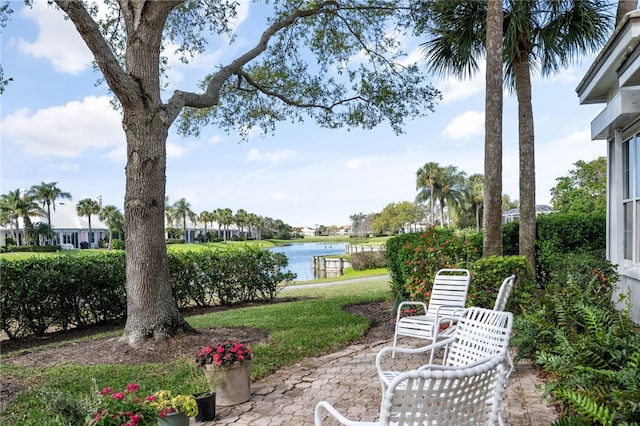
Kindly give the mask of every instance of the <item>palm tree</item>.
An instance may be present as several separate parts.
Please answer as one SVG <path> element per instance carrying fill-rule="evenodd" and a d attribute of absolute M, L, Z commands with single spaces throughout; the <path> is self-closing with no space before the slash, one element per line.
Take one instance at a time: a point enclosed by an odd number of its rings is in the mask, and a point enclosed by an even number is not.
<path fill-rule="evenodd" d="M 188 239 L 186 224 L 187 218 L 190 218 L 194 223 L 195 213 L 191 209 L 191 205 L 187 202 L 185 198 L 182 198 L 176 202 L 172 206 L 171 210 L 173 213 L 173 217 L 182 219 L 182 223 L 184 242 L 187 243 Z"/>
<path fill-rule="evenodd" d="M 17 232 L 19 227 L 18 219 L 20 216 L 16 212 L 18 208 L 21 196 L 20 195 L 20 190 L 18 189 L 5 194 L 0 195 L 0 219 L 3 224 L 7 224 L 8 222 L 12 239 L 18 244 Z"/>
<path fill-rule="evenodd" d="M 255 240 L 261 240 L 261 229 L 264 225 L 264 219 L 260 216 L 254 213 L 250 213 L 248 222 L 249 226 L 249 232 L 252 236 L 252 227 L 255 231 Z"/>
<path fill-rule="evenodd" d="M 465 198 L 465 187 L 466 173 L 462 171 L 458 171 L 456 166 L 449 165 L 442 169 L 442 174 L 437 193 L 441 212 L 441 226 L 444 226 L 444 211 L 445 205 L 448 206 L 449 211 L 460 206 Z M 448 223 L 449 226 L 450 219 Z"/>
<path fill-rule="evenodd" d="M 502 4 L 503 0 L 488 0 L 486 30 L 486 77 L 485 138 L 483 193 L 483 257 L 503 255 L 501 202 L 502 186 L 502 165 L 503 155 L 502 136 L 503 114 L 503 78 L 502 74 L 503 52 L 502 36 L 504 19 Z M 476 210 L 476 227 L 478 231 L 478 210 Z"/>
<path fill-rule="evenodd" d="M 520 231 L 519 240 L 520 254 L 526 257 L 531 267 L 535 271 L 535 174 L 533 116 L 531 100 L 531 70 L 539 69 L 542 76 L 548 76 L 569 65 L 578 55 L 597 51 L 607 39 L 612 17 L 608 10 L 610 3 L 605 0 L 589 0 L 568 2 L 553 0 L 506 0 L 504 4 L 503 38 L 505 81 L 508 87 L 516 92 L 518 101 L 520 164 Z M 450 73 L 457 76 L 471 76 L 478 68 L 478 61 L 485 53 L 487 13 L 487 2 L 472 0 L 440 0 L 433 3 L 429 16 L 432 21 L 429 39 L 422 45 L 425 50 L 428 68 L 438 73 Z"/>
<path fill-rule="evenodd" d="M 481 174 L 472 174 L 467 180 L 466 187 L 466 191 L 469 201 L 473 205 L 475 214 L 476 224 L 476 231 L 479 232 L 480 228 L 480 212 L 483 206 L 484 200 L 484 176 Z"/>
<path fill-rule="evenodd" d="M 215 216 L 212 212 L 204 210 L 200 213 L 199 218 L 199 220 L 204 223 L 204 227 L 205 227 L 204 231 L 205 235 L 205 242 L 207 239 L 207 224 L 211 223 L 212 225 L 215 220 Z"/>
<path fill-rule="evenodd" d="M 48 182 L 50 183 L 41 182 L 41 184 L 32 186 L 28 193 L 31 196 L 42 203 L 42 208 L 47 207 L 47 217 L 49 226 L 51 226 L 51 207 L 52 205 L 55 212 L 55 199 L 72 199 L 71 194 L 63 191 L 57 186 L 57 182 Z"/>
<path fill-rule="evenodd" d="M 89 198 L 87 198 L 79 201 L 76 207 L 77 213 L 81 216 L 87 216 L 88 220 L 88 231 L 89 229 L 88 239 L 89 246 L 90 248 L 93 241 L 92 227 L 91 224 L 91 215 L 100 213 L 100 207 L 97 201 Z"/>
<path fill-rule="evenodd" d="M 244 227 L 247 223 L 248 217 L 248 213 L 243 209 L 238 209 L 238 210 L 235 215 L 235 222 L 239 228 L 242 236 L 243 234 L 244 236 Z M 246 240 L 246 235 L 245 238 Z"/>
<path fill-rule="evenodd" d="M 124 216 L 116 206 L 112 205 L 106 205 L 99 213 L 99 219 L 103 221 L 107 224 L 109 231 L 108 249 L 111 250 L 112 248 L 112 235 L 114 229 L 122 229 L 124 226 Z"/>
<path fill-rule="evenodd" d="M 20 245 L 19 230 L 19 218 L 23 218 L 23 243 L 26 244 L 29 239 L 31 226 L 31 217 L 36 216 L 45 216 L 45 212 L 33 198 L 19 189 L 14 190 L 16 191 L 11 191 L 7 194 L 3 194 L 0 198 L 0 209 L 2 213 L 3 220 L 8 220 L 10 225 L 10 231 L 13 238 L 17 245 Z M 15 232 L 12 224 L 15 224 Z"/>
<path fill-rule="evenodd" d="M 228 208 L 222 209 L 217 209 L 218 223 L 224 227 L 223 234 L 224 243 L 227 241 L 228 231 L 228 226 L 234 222 L 233 214 L 232 210 Z"/>
<path fill-rule="evenodd" d="M 431 225 L 435 221 L 434 202 L 435 197 L 434 194 L 435 186 L 441 173 L 441 168 L 438 163 L 432 162 L 427 163 L 416 172 L 416 188 L 419 192 L 416 198 L 417 202 L 423 202 L 430 201 L 430 205 Z M 429 193 L 425 193 L 428 188 Z"/>

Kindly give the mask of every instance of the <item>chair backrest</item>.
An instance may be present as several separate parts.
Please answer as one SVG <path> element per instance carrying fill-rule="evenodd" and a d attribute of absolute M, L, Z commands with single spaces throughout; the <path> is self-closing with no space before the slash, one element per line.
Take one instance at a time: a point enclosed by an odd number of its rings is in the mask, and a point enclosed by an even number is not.
<path fill-rule="evenodd" d="M 493 310 L 500 311 L 505 311 L 507 303 L 514 286 L 516 280 L 516 276 L 515 274 L 508 277 L 503 281 L 501 285 L 494 305 Z"/>
<path fill-rule="evenodd" d="M 401 373 L 391 383 L 384 394 L 380 414 L 380 425 L 416 425 L 436 424 L 441 425 L 478 425 L 497 424 L 501 402 L 506 380 L 504 372 L 504 356 L 494 355 L 478 365 L 466 368 L 443 369 L 436 366 L 427 370 L 414 370 Z"/>
<path fill-rule="evenodd" d="M 427 315 L 452 315 L 458 310 L 465 307 L 471 276 L 469 271 L 465 269 L 441 269 L 436 273 L 430 297 L 427 311 Z"/>
<path fill-rule="evenodd" d="M 476 307 L 470 307 L 459 319 L 453 335 L 454 340 L 449 345 L 443 365 L 455 367 L 471 365 L 493 355 L 507 356 L 513 323 L 513 314 L 509 312 L 499 311 Z"/>

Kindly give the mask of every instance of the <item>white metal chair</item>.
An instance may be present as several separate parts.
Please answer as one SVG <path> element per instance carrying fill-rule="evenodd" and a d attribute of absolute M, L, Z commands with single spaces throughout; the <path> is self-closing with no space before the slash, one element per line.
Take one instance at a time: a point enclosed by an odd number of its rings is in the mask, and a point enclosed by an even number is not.
<path fill-rule="evenodd" d="M 499 311 L 476 307 L 470 307 L 458 320 L 453 335 L 447 339 L 419 348 L 408 348 L 386 347 L 379 351 L 376 357 L 376 366 L 384 393 L 397 377 L 401 376 L 404 372 L 391 369 L 384 369 L 383 362 L 389 353 L 422 354 L 429 352 L 430 357 L 429 363 L 418 367 L 417 370 L 469 368 L 484 362 L 488 357 L 499 356 L 505 365 L 503 369 L 503 380 L 505 384 L 510 372 L 507 366 L 512 367 L 508 362 L 509 344 L 513 323 L 513 314 L 509 312 Z M 439 364 L 433 364 L 433 353 L 440 349 L 444 349 L 443 357 Z M 498 420 L 502 425 L 502 419 L 500 415 Z M 393 364 L 393 360 L 388 362 Z"/>
<path fill-rule="evenodd" d="M 463 313 L 465 307 L 471 276 L 469 271 L 465 269 L 441 269 L 436 274 L 430 297 L 428 306 L 423 302 L 415 302 L 411 301 L 403 302 L 398 306 L 393 344 L 393 348 L 397 346 L 399 335 L 430 340 L 433 344 L 439 337 L 445 336 L 447 332 L 439 334 L 439 328 L 443 318 L 447 317 L 450 326 L 455 318 Z M 407 306 L 417 306 L 423 309 L 424 315 L 402 316 L 402 309 Z"/>
<path fill-rule="evenodd" d="M 492 425 L 500 421 L 500 405 L 505 386 L 504 377 L 504 355 L 494 355 L 475 365 L 470 367 L 454 367 L 438 366 L 428 369 L 403 372 L 394 378 L 384 392 L 378 421 L 367 422 L 351 421 L 341 414 L 328 401 L 321 401 L 315 406 L 315 426 L 322 426 L 324 409 L 341 424 L 348 426 L 425 425 Z"/>
<path fill-rule="evenodd" d="M 497 311 L 505 311 L 507 303 L 516 281 L 516 275 L 514 274 L 504 279 L 502 283 L 499 290 L 493 309 Z M 508 367 L 507 380 L 515 370 L 515 365 L 512 357 L 509 351 L 507 351 L 506 360 Z"/>
<path fill-rule="evenodd" d="M 515 284 L 516 279 L 516 275 L 514 274 L 504 279 L 500 287 L 493 309 L 499 311 L 505 311 L 508 300 Z"/>

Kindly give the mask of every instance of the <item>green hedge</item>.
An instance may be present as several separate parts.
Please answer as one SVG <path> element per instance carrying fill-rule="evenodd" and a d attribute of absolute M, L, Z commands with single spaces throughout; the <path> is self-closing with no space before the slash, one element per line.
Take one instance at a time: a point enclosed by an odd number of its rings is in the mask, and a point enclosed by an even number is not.
<path fill-rule="evenodd" d="M 50 252 L 56 252 L 62 249 L 59 245 L 48 245 L 44 246 L 34 245 L 25 245 L 23 246 L 9 245 L 5 248 L 7 252 L 31 252 L 35 253 Z"/>
<path fill-rule="evenodd" d="M 2 284 L 0 288 L 1 328 L 12 338 L 35 335 L 40 336 L 51 330 L 66 330 L 72 327 L 87 326 L 124 319 L 126 315 L 126 295 L 125 254 L 121 251 L 87 256 L 71 256 L 36 257 L 14 260 L 0 259 L 0 268 L 2 272 Z M 283 253 L 274 253 L 264 248 L 246 246 L 220 250 L 215 249 L 169 253 L 170 282 L 179 308 L 274 300 L 283 282 L 295 280 L 295 273 L 283 272 L 289 262 Z"/>
<path fill-rule="evenodd" d="M 507 312 L 519 313 L 530 304 L 536 287 L 535 277 L 531 271 L 524 256 L 490 256 L 492 257 L 477 259 L 470 267 L 472 278 L 469 291 L 468 306 L 476 306 L 492 309 L 503 280 L 512 274 L 516 274 L 516 281 L 506 307 Z"/>
<path fill-rule="evenodd" d="M 387 263 L 384 251 L 366 251 L 354 253 L 351 256 L 351 265 L 353 269 L 357 271 L 361 271 L 370 269 L 383 268 L 387 266 Z"/>

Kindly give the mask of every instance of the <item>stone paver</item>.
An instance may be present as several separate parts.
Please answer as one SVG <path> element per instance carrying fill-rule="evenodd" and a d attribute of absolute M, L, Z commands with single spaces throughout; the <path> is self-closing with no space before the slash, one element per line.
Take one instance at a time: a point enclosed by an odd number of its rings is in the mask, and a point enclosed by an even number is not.
<path fill-rule="evenodd" d="M 205 426 L 222 425 L 282 426 L 297 426 L 314 425 L 314 410 L 318 401 L 327 400 L 351 420 L 368 421 L 377 420 L 380 407 L 381 389 L 375 366 L 375 356 L 381 348 L 388 345 L 388 340 L 369 345 L 352 345 L 338 352 L 315 358 L 309 358 L 295 365 L 287 367 L 251 385 L 252 397 L 248 402 L 231 407 L 218 407 L 216 420 L 211 422 L 192 422 L 191 425 Z M 531 363 L 521 362 L 516 365 L 516 370 L 509 379 L 501 407 L 506 425 L 518 426 L 549 425 L 556 419 L 556 411 L 541 398 L 542 391 L 535 386 L 543 384 L 535 375 Z M 394 365 L 409 367 L 414 362 L 425 363 L 415 359 L 394 359 Z M 332 419 L 325 424 L 332 425 L 338 424 Z"/>

